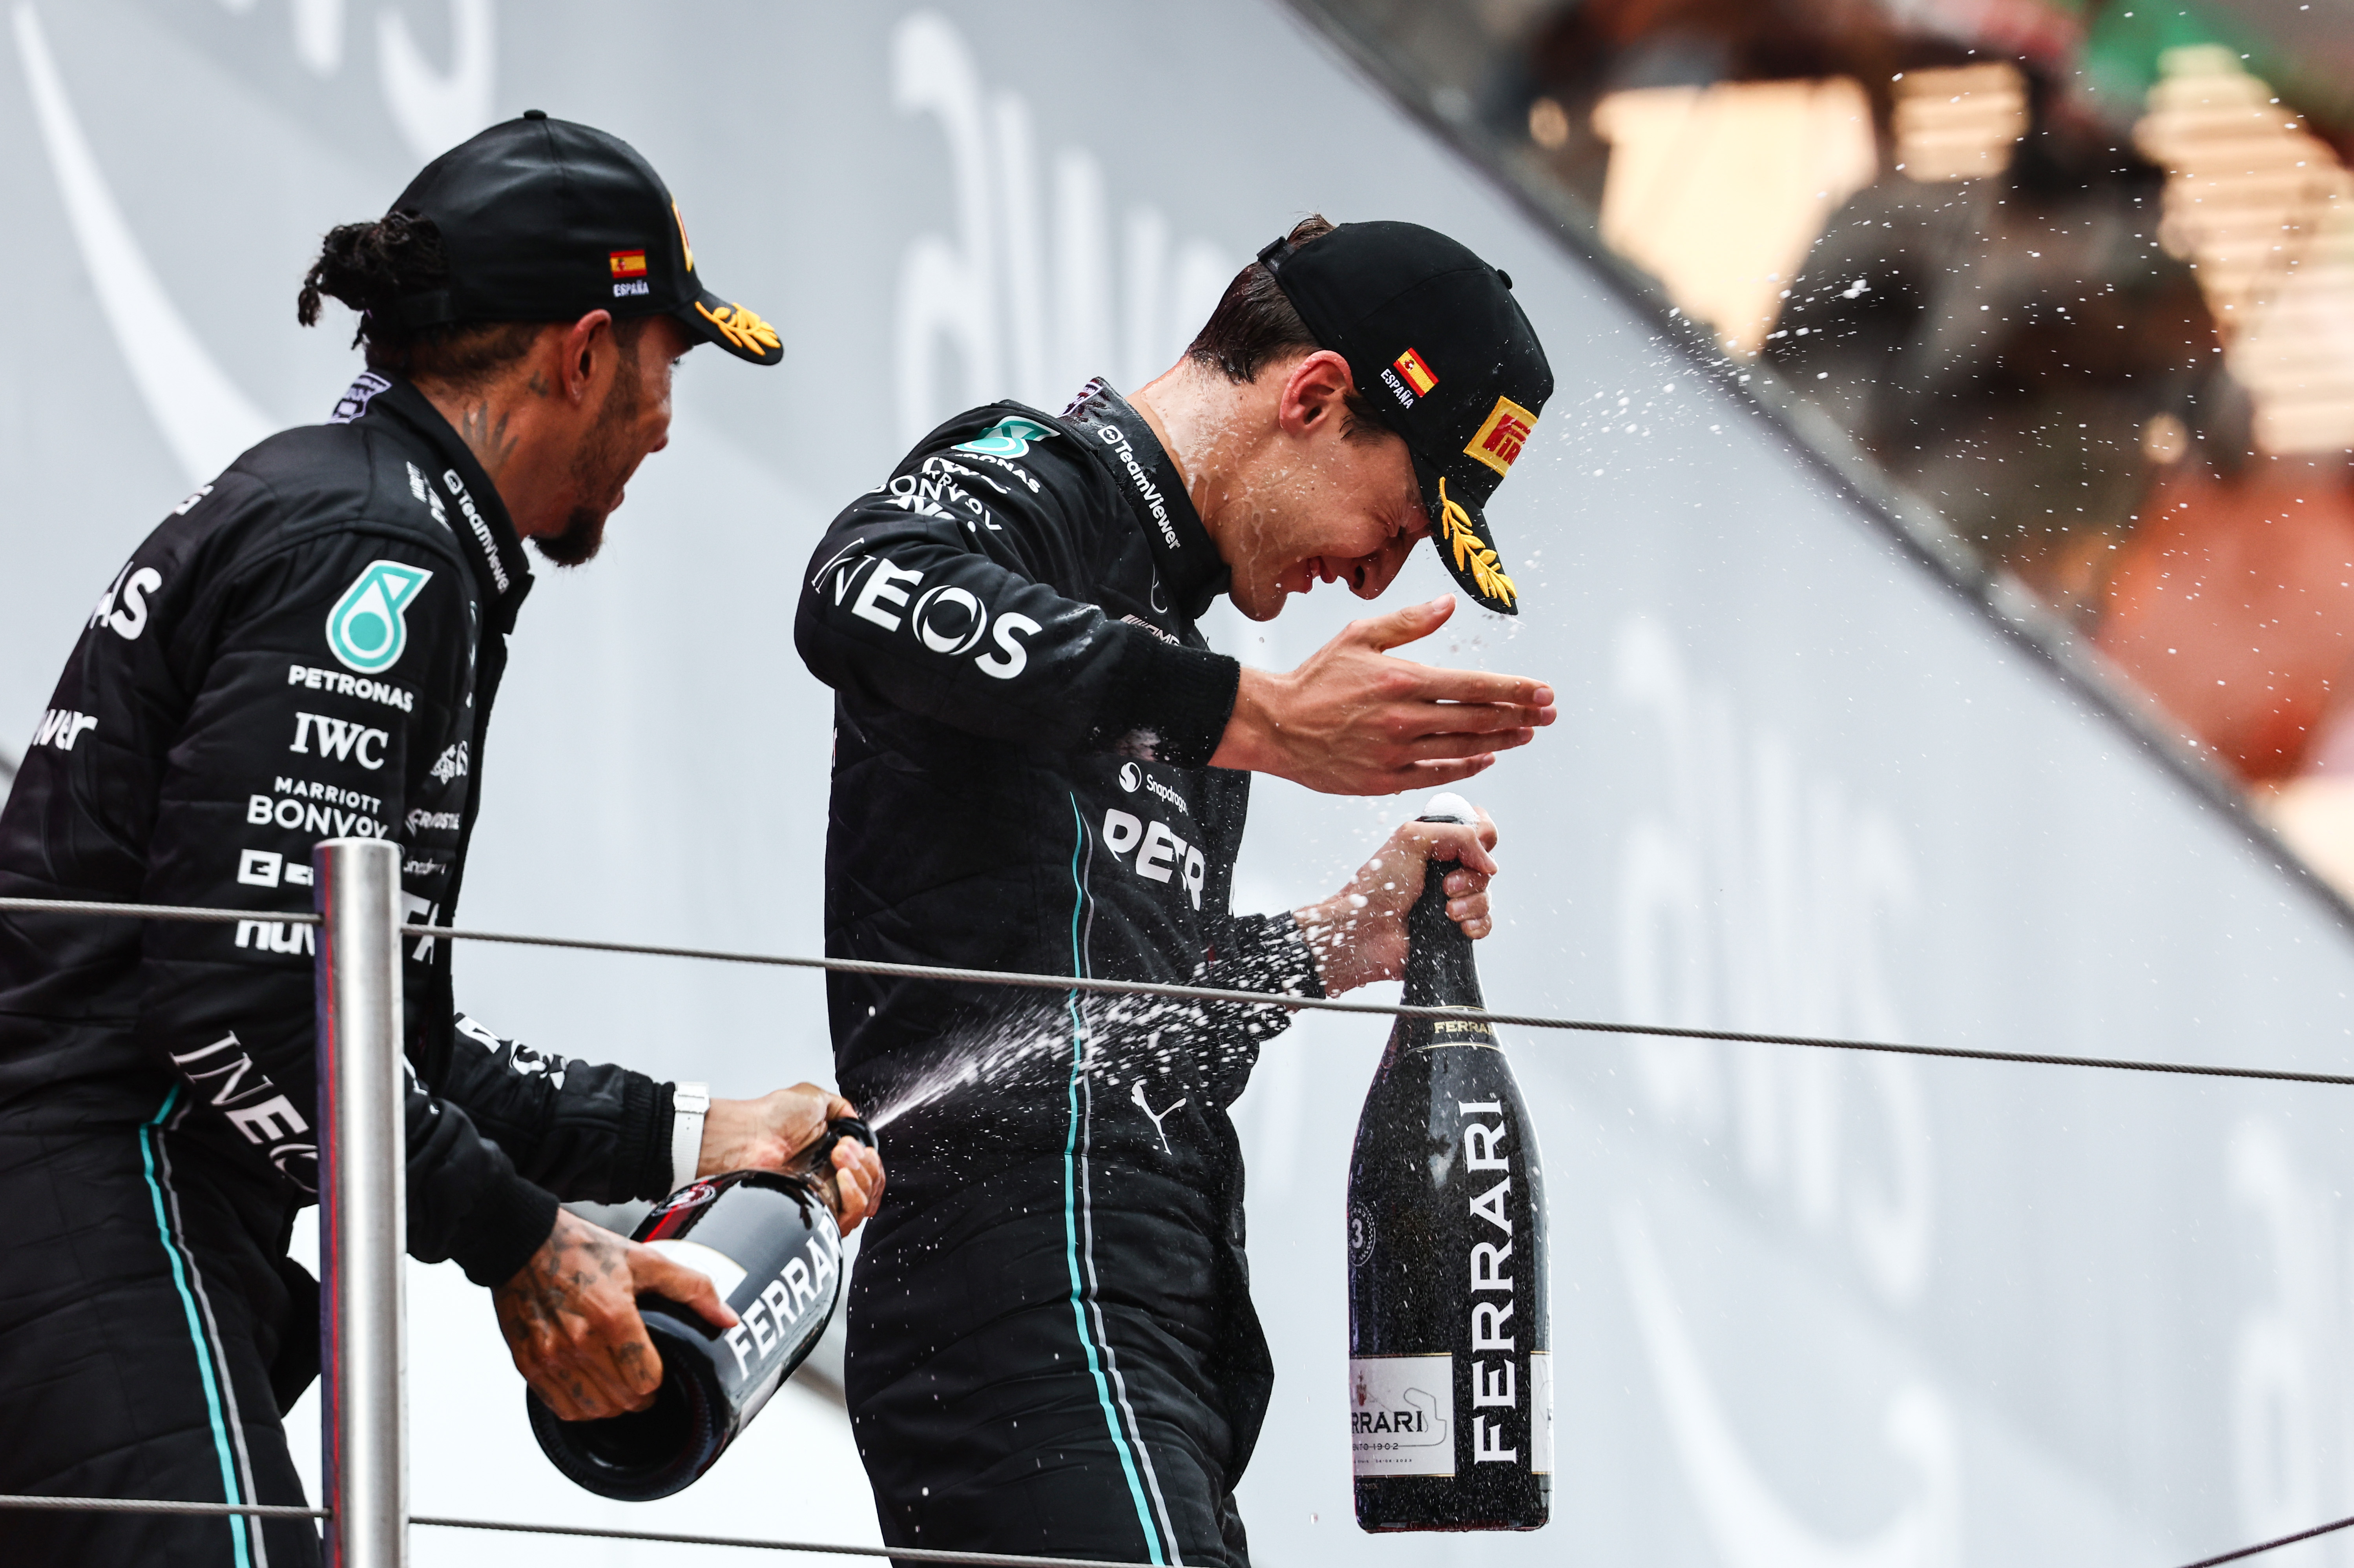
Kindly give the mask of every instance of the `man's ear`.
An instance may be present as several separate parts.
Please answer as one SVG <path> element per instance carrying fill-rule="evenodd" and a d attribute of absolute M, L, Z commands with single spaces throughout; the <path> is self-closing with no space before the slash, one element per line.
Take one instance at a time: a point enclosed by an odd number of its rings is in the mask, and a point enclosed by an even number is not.
<path fill-rule="evenodd" d="M 1301 436 L 1329 427 L 1337 429 L 1342 421 L 1346 396 L 1353 383 L 1346 359 L 1333 351 L 1320 349 L 1299 359 L 1290 369 L 1279 398 L 1278 412 L 1278 424 L 1287 435 Z"/>
<path fill-rule="evenodd" d="M 590 382 L 594 379 L 599 355 L 617 354 L 610 312 L 599 308 L 580 317 L 561 336 L 557 384 L 567 397 L 576 402 L 586 400 Z"/>

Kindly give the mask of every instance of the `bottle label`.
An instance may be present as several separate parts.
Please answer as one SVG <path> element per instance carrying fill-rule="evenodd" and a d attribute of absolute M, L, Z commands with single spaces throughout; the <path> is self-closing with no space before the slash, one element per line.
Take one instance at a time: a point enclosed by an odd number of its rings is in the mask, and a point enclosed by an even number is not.
<path fill-rule="evenodd" d="M 1430 1476 L 1449 1478 L 1455 1474 L 1454 1389 L 1452 1354 L 1358 1358 L 1351 1361 L 1352 1472 L 1359 1477 Z"/>
<path fill-rule="evenodd" d="M 1531 1393 L 1531 1472 L 1537 1475 L 1550 1475 L 1553 1469 L 1553 1391 L 1552 1360 L 1549 1351 L 1532 1351 L 1529 1361 L 1529 1378 Z"/>
<path fill-rule="evenodd" d="M 727 1301 L 747 1277 L 747 1270 L 736 1261 L 715 1248 L 689 1239 L 663 1238 L 644 1244 L 673 1261 L 709 1277 L 722 1301 Z"/>
<path fill-rule="evenodd" d="M 1469 1045 L 1495 1048 L 1497 1042 L 1490 1025 L 1484 1021 L 1439 1019 L 1428 1022 L 1431 1037 L 1421 1048 Z"/>

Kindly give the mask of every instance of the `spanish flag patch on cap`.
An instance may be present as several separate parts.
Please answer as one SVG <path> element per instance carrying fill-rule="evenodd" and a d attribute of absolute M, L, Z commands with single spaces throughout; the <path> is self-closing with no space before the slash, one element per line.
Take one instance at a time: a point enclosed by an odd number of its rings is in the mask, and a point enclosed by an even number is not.
<path fill-rule="evenodd" d="M 1416 351 L 1410 347 L 1395 359 L 1394 366 L 1417 396 L 1427 396 L 1437 384 L 1437 378 Z"/>

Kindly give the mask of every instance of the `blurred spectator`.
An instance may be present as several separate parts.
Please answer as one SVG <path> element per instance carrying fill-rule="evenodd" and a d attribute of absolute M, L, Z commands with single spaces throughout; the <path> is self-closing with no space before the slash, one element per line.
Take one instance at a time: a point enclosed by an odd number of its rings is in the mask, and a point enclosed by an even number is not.
<path fill-rule="evenodd" d="M 2354 712 L 2344 705 L 2354 653 L 2354 515 L 2340 459 L 2254 457 L 2227 482 L 2196 461 L 2183 461 L 2161 479 L 2136 535 L 2119 554 L 2097 636 L 2102 648 L 2245 782 L 2284 781 L 2319 762 L 2318 737 L 2337 713 L 2336 776 L 2354 780 Z"/>
<path fill-rule="evenodd" d="M 1994 65 L 2025 89 L 2015 145 L 1999 118 L 1979 123 L 1994 138 L 1930 140 L 1931 168 L 1896 135 L 1889 169 L 1835 215 L 1792 283 L 1763 354 L 1800 395 L 1817 402 L 1894 477 L 1939 510 L 1952 528 L 2089 628 L 2095 623 L 2117 556 L 2160 468 L 2187 461 L 2235 469 L 2247 443 L 2245 402 L 2222 371 L 2214 326 L 2191 270 L 2158 244 L 2164 173 L 2067 106 L 2040 69 Z M 1898 101 L 1891 130 L 1903 131 L 1903 109 L 1925 97 L 1958 104 L 2001 79 L 1976 63 L 1912 68 L 1931 91 Z"/>

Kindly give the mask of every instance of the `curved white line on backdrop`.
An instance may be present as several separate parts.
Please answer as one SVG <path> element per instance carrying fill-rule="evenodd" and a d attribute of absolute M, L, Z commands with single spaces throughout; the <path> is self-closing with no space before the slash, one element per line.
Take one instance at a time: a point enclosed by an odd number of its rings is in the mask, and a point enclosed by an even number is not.
<path fill-rule="evenodd" d="M 344 55 L 345 24 L 345 0 L 294 0 L 292 17 L 296 57 L 317 77 L 329 78 L 340 68 Z"/>
<path fill-rule="evenodd" d="M 32 4 L 20 2 L 13 10 L 14 31 L 46 153 L 101 310 L 147 409 L 192 483 L 205 482 L 276 427 L 228 378 L 173 303 L 140 249 L 77 120 Z"/>
<path fill-rule="evenodd" d="M 392 117 L 414 154 L 428 161 L 472 136 L 491 122 L 495 64 L 495 26 L 492 0 L 451 0 L 451 67 L 447 73 L 437 70 L 418 46 L 398 7 L 388 7 L 377 16 L 379 83 Z"/>
<path fill-rule="evenodd" d="M 1639 1206 L 1628 1202 L 1614 1214 L 1614 1227 L 1637 1322 L 1661 1399 L 1672 1440 L 1709 1538 L 1726 1568 L 1956 1568 L 1959 1563 L 1960 1475 L 1958 1445 L 1949 1407 L 1937 1391 L 1917 1381 L 1901 1385 L 1890 1395 L 1882 1428 L 1891 1447 L 1912 1464 L 1920 1478 L 1916 1497 L 1877 1533 L 1856 1542 L 1832 1539 L 1809 1527 L 1774 1492 L 1743 1446 L 1691 1339 Z"/>
<path fill-rule="evenodd" d="M 938 418 L 932 355 L 936 337 L 957 344 L 968 397 L 991 396 L 999 379 L 995 308 L 996 196 L 989 143 L 989 121 L 978 69 L 956 27 L 936 13 L 925 10 L 903 18 L 894 28 L 889 48 L 893 105 L 900 114 L 928 114 L 937 119 L 948 143 L 958 215 L 956 241 L 928 232 L 911 242 L 901 260 L 895 350 L 903 440 L 914 441 Z M 1026 111 L 1015 106 L 1006 117 L 1026 134 Z"/>

